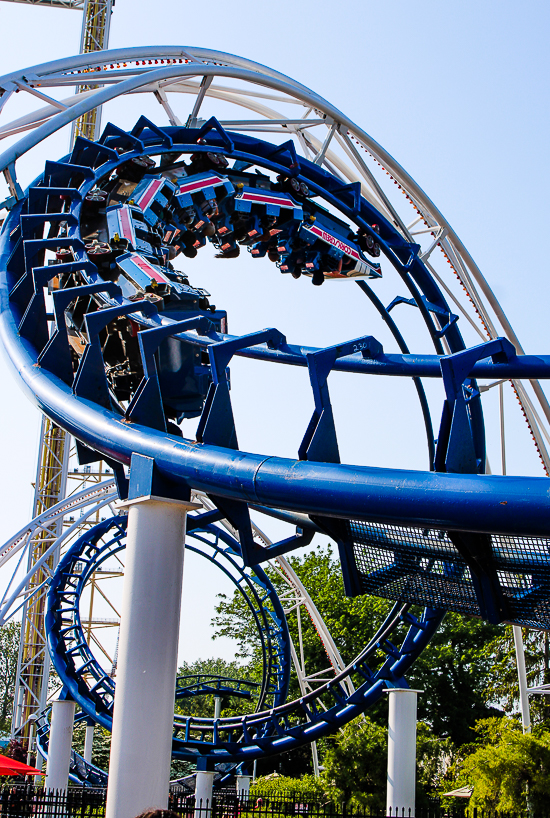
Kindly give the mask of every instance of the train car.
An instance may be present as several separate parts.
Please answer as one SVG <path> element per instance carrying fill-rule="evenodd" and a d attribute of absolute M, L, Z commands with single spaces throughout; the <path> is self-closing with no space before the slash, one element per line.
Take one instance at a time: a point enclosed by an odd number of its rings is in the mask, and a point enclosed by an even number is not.
<path fill-rule="evenodd" d="M 177 204 L 181 209 L 192 208 L 200 208 L 203 212 L 208 209 L 215 210 L 218 200 L 234 193 L 234 187 L 228 178 L 213 172 L 206 172 L 191 176 L 183 177 L 177 180 L 177 187 L 174 197 Z"/>
<path fill-rule="evenodd" d="M 145 220 L 151 227 L 155 227 L 164 218 L 166 209 L 171 201 L 177 187 L 166 177 L 158 175 L 153 177 L 146 175 L 136 187 L 129 202 L 140 208 L 143 214 Z"/>
<path fill-rule="evenodd" d="M 209 293 L 202 289 L 192 287 L 184 276 L 169 268 L 153 264 L 140 253 L 129 252 L 118 257 L 116 263 L 121 273 L 118 282 L 126 297 L 137 299 L 144 298 L 155 299 L 164 314 L 177 321 L 202 315 L 211 320 L 214 331 L 227 333 L 227 313 L 210 305 L 208 299 Z M 164 412 L 168 420 L 178 423 L 184 418 L 191 418 L 199 416 L 212 378 L 207 355 L 196 345 L 172 337 L 164 340 L 160 346 L 157 355 L 157 367 L 159 382 L 162 388 Z M 110 376 L 114 393 L 120 400 L 135 392 L 141 373 L 137 337 L 137 326 L 129 319 L 123 319 L 109 329 L 109 335 L 104 349 L 105 361 L 115 360 L 118 347 L 123 344 L 131 365 L 127 372 L 113 369 Z M 172 431 L 177 434 L 177 427 L 173 426 Z"/>
<path fill-rule="evenodd" d="M 152 263 L 141 254 L 134 252 L 129 252 L 118 257 L 116 263 L 123 275 L 135 289 L 133 295 L 149 292 L 153 292 L 159 295 L 169 292 L 172 287 L 177 287 L 160 267 Z"/>
<path fill-rule="evenodd" d="M 308 224 L 304 222 L 300 227 L 299 238 L 305 243 L 319 252 L 322 260 L 320 264 L 326 266 L 323 270 L 325 278 L 336 279 L 343 279 L 352 277 L 381 278 L 380 264 L 368 260 L 356 244 L 344 239 L 340 236 L 326 227 L 321 220 L 317 219 Z M 304 272 L 313 274 L 314 269 L 306 264 Z"/>
<path fill-rule="evenodd" d="M 240 175 L 239 181 L 233 180 L 236 191 L 234 196 L 223 201 L 216 223 L 216 242 L 223 257 L 232 257 L 239 254 L 239 245 L 247 246 L 254 257 L 262 257 L 270 252 L 266 244 L 270 243 L 275 235 L 286 229 L 294 232 L 303 219 L 303 208 L 286 193 L 269 188 L 270 180 L 266 177 L 256 178 Z M 251 182 L 256 182 L 256 186 L 252 186 Z"/>

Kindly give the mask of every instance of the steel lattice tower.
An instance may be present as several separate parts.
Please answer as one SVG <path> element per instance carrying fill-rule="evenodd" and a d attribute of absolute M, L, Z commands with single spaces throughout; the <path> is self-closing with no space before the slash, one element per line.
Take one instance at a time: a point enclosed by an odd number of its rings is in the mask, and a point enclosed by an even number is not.
<path fill-rule="evenodd" d="M 48 589 L 47 580 L 57 565 L 58 554 L 48 559 L 39 572 L 34 573 L 26 591 L 31 592 L 39 586 L 43 586 L 24 606 L 23 611 L 12 728 L 12 733 L 26 738 L 30 736 L 33 717 L 45 706 L 50 663 L 44 627 L 45 602 Z M 55 505 L 64 496 L 67 480 L 69 447 L 66 443 L 66 433 L 43 416 L 42 423 L 33 508 L 33 518 Z M 62 532 L 62 519 L 38 530 L 30 544 L 27 568 L 29 572 Z"/>

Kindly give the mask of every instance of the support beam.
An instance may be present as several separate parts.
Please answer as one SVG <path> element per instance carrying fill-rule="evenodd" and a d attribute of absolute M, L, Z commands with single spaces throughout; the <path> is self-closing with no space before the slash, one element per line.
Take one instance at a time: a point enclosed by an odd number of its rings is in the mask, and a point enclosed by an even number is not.
<path fill-rule="evenodd" d="M 28 738 L 27 753 L 27 757 L 26 761 L 27 765 L 32 766 L 33 747 L 35 739 L 34 732 L 35 734 L 35 725 L 31 724 L 29 728 Z"/>
<path fill-rule="evenodd" d="M 95 726 L 93 722 L 86 725 L 85 734 L 84 753 L 83 755 L 84 759 L 87 763 L 91 763 L 92 757 L 93 746 L 94 730 Z"/>
<path fill-rule="evenodd" d="M 58 700 L 53 702 L 50 734 L 48 748 L 48 754 L 45 787 L 50 790 L 66 790 L 68 786 L 75 708 L 75 702 L 71 700 Z"/>
<path fill-rule="evenodd" d="M 530 709 L 527 682 L 524 648 L 522 630 L 521 626 L 513 625 L 513 633 L 516 655 L 519 689 L 520 707 L 522 722 L 523 733 L 531 733 Z"/>
<path fill-rule="evenodd" d="M 242 802 L 248 801 L 249 797 L 250 789 L 251 776 L 242 774 L 236 776 L 236 783 L 237 795 L 238 799 Z"/>
<path fill-rule="evenodd" d="M 148 808 L 167 808 L 172 737 L 184 553 L 184 542 L 187 511 L 199 506 L 188 502 L 147 495 L 120 504 L 129 508 L 125 574 L 121 614 L 116 693 L 115 697 L 106 818 L 132 818 Z"/>
<path fill-rule="evenodd" d="M 388 759 L 386 815 L 396 815 L 415 816 L 416 756 L 416 736 L 417 696 L 420 691 L 401 688 L 387 690 L 389 697 L 388 738 Z"/>
<path fill-rule="evenodd" d="M 213 780 L 216 772 L 205 770 L 197 770 L 195 784 L 195 818 L 208 818 L 211 814 L 212 804 Z"/>
<path fill-rule="evenodd" d="M 26 579 L 24 587 L 26 599 L 23 609 L 12 722 L 12 737 L 28 738 L 30 727 L 34 720 L 46 707 L 50 663 L 44 621 L 48 588 L 47 581 L 56 567 L 59 559 L 59 547 L 53 548 L 63 529 L 63 518 L 59 517 L 37 527 L 29 541 Z M 33 509 L 33 518 L 43 514 L 65 498 L 69 458 L 69 444 L 64 432 L 44 415 L 42 420 Z"/>

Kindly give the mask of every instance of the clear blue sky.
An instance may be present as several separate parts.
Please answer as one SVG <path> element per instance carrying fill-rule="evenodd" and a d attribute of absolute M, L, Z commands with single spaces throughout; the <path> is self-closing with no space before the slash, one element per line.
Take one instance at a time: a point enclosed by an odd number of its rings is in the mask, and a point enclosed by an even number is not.
<path fill-rule="evenodd" d="M 550 274 L 546 241 L 549 220 L 548 193 L 550 186 L 548 153 L 549 5 L 537 0 L 521 5 L 504 0 L 462 1 L 421 0 L 413 4 L 404 0 L 301 3 L 280 0 L 272 5 L 244 0 L 183 3 L 179 0 L 117 0 L 112 23 L 110 47 L 150 44 L 198 45 L 239 54 L 291 75 L 331 101 L 393 154 L 430 196 L 461 237 L 495 291 L 527 351 L 549 353 L 548 313 Z M 321 345 L 378 330 L 365 306 L 357 307 L 356 287 L 348 303 L 342 291 L 327 299 L 328 285 L 315 292 L 304 282 L 290 282 L 247 261 L 239 272 L 206 263 L 188 267 L 192 282 L 211 290 L 216 304 L 229 310 L 230 330 L 238 333 L 275 325 L 293 341 Z M 417 409 L 408 409 L 408 392 L 391 393 L 380 402 L 376 384 L 360 388 L 343 381 L 335 385 L 335 407 L 343 422 L 342 444 L 349 461 L 359 452 L 363 462 L 425 468 L 424 442 L 416 434 Z M 284 387 L 263 373 L 234 366 L 235 398 L 243 418 L 239 430 L 244 448 L 293 456 L 311 409 L 309 389 L 301 374 L 290 373 Z M 3 460 L 0 485 L 2 499 L 1 541 L 28 519 L 35 468 L 38 416 L 0 363 Z M 78 52 L 81 13 L 0 2 L 0 29 L 3 33 L 0 73 Z M 522 430 L 514 454 L 514 470 L 540 474 Z M 53 142 L 58 156 L 66 150 L 68 136 Z M 137 98 L 132 104 L 136 119 L 141 107 Z"/>

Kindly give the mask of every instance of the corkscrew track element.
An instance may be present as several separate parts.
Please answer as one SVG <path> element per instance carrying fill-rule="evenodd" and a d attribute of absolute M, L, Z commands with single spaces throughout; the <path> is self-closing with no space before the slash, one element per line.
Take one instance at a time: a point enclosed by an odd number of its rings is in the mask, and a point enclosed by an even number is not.
<path fill-rule="evenodd" d="M 108 53 L 36 67 L 30 74 L 33 83 L 81 83 L 80 70 L 95 70 L 94 81 L 106 86 L 69 106 L 18 121 L 5 134 L 35 128 L 0 156 L 0 166 L 12 191 L 0 241 L 1 339 L 27 393 L 43 412 L 77 439 L 82 463 L 103 457 L 114 468 L 121 497 L 132 499 L 148 493 L 186 499 L 194 489 L 205 492 L 216 507 L 203 518 L 204 527 L 225 518 L 239 533 L 231 545 L 249 568 L 309 543 L 317 530 L 329 535 L 338 545 L 347 593 L 373 593 L 395 600 L 396 608 L 360 657 L 320 691 L 240 720 L 187 720 L 182 728 L 185 753 L 212 755 L 221 761 L 249 759 L 316 740 L 365 709 L 388 685 L 403 684 L 403 674 L 431 636 L 446 609 L 537 627 L 548 627 L 548 562 L 549 484 L 545 478 L 487 475 L 484 421 L 477 379 L 513 380 L 545 464 L 544 427 L 520 380 L 529 380 L 545 415 L 549 405 L 536 379 L 549 377 L 550 356 L 526 356 L 486 283 L 447 222 L 413 181 L 371 138 L 309 89 L 259 65 L 211 51 L 156 49 L 169 64 L 160 68 L 143 65 L 147 48 Z M 213 309 L 206 295 L 171 264 L 180 253 L 192 259 L 211 240 L 225 259 L 236 258 L 242 246 L 275 262 L 282 273 L 311 276 L 314 284 L 354 277 L 393 335 L 401 354 L 387 353 L 372 334 L 320 349 L 289 343 L 280 328 L 265 328 L 240 337 L 227 334 L 226 311 Z M 421 403 L 432 471 L 385 469 L 341 463 L 328 383 L 330 371 L 412 377 Z M 239 451 L 226 370 L 234 354 L 308 368 L 314 408 L 295 459 Z M 28 150 L 90 108 L 125 94 L 154 89 L 172 124 L 162 127 L 142 116 L 130 132 L 109 123 L 97 143 L 78 138 L 69 157 L 50 163 L 25 193 L 18 184 L 14 165 Z M 259 123 L 197 119 L 205 94 L 243 104 L 247 91 L 214 88 L 212 78 L 229 78 L 284 95 L 311 109 L 302 120 L 266 118 L 283 133 L 293 124 L 295 138 L 276 144 L 252 135 Z M 427 249 L 420 245 L 358 153 L 354 140 L 391 170 L 434 238 Z M 491 340 L 467 346 L 458 323 L 461 317 L 476 325 L 432 266 L 432 253 L 439 247 L 453 264 Z M 404 302 L 419 309 L 436 354 L 412 356 L 392 312 Z M 296 535 L 264 547 L 252 537 L 250 506 L 296 525 Z M 203 78 L 186 128 L 180 125 L 161 89 L 175 85 L 182 89 L 197 74 Z M 410 297 L 397 296 L 386 309 L 366 279 L 380 277 L 379 257 L 394 269 Z M 444 396 L 438 434 L 434 433 L 422 377 L 440 378 Z M 200 417 L 196 441 L 182 439 L 178 425 L 183 418 Z M 334 138 L 361 173 L 354 177 L 330 149 Z M 302 129 L 321 124 L 329 130 L 321 145 Z M 352 694 L 341 683 L 352 675 L 363 682 Z M 9 100 L 12 78 L 0 78 L 4 102 Z M 495 315 L 481 301 L 469 273 L 484 292 Z M 410 615 L 410 604 L 427 606 L 421 618 Z M 52 290 L 52 311 L 45 300 L 44 288 Z M 383 658 L 373 669 L 366 661 Z M 122 467 L 131 466 L 129 483 Z"/>
<path fill-rule="evenodd" d="M 50 653 L 66 693 L 75 700 L 85 715 L 111 731 L 115 684 L 113 678 L 102 668 L 87 643 L 80 619 L 80 597 L 89 578 L 112 556 L 125 548 L 126 517 L 112 517 L 97 525 L 75 543 L 62 559 L 50 585 L 46 623 Z M 286 701 L 290 674 L 290 644 L 285 615 L 275 590 L 263 569 L 257 567 L 252 571 L 243 569 L 237 542 L 219 526 L 208 526 L 203 532 L 199 519 L 190 518 L 185 548 L 206 558 L 229 578 L 244 597 L 258 636 L 263 668 L 261 685 L 254 697 L 256 710 L 281 707 Z M 189 734 L 188 717 L 175 715 L 173 752 L 177 758 L 193 757 L 197 754 L 181 736 Z M 198 728 L 193 722 L 193 729 L 203 730 L 203 721 L 212 727 L 212 719 L 198 719 Z M 192 694 L 203 694 L 198 687 Z M 199 748 L 207 743 L 198 739 Z"/>
<path fill-rule="evenodd" d="M 403 675 L 425 646 L 441 620 L 443 612 L 425 611 L 420 619 L 412 615 L 407 606 L 396 605 L 360 655 L 333 679 L 305 696 L 293 701 L 286 702 L 289 678 L 289 639 L 285 616 L 274 588 L 261 568 L 243 569 L 238 542 L 224 529 L 214 524 L 201 531 L 199 518 L 189 517 L 191 532 L 185 547 L 207 557 L 233 581 L 245 597 L 260 637 L 264 670 L 262 687 L 256 702 L 256 712 L 245 716 L 216 719 L 175 715 L 173 753 L 175 757 L 193 759 L 205 754 L 219 762 L 235 762 L 275 753 L 313 741 L 354 717 L 380 698 L 387 686 L 404 684 Z M 125 547 L 126 517 L 115 517 L 98 524 L 72 546 L 60 563 L 51 583 L 46 620 L 51 657 L 67 694 L 76 701 L 84 714 L 107 729 L 111 730 L 115 683 L 88 648 L 80 620 L 79 601 L 87 580 L 105 561 Z M 346 682 L 360 679 L 358 690 Z M 47 737 L 47 725 L 45 721 L 43 733 Z"/>

